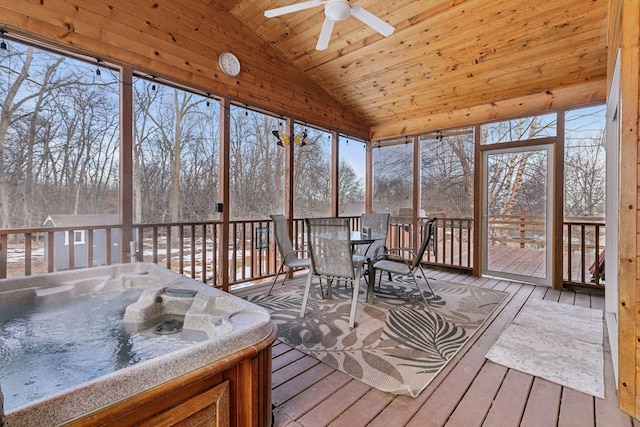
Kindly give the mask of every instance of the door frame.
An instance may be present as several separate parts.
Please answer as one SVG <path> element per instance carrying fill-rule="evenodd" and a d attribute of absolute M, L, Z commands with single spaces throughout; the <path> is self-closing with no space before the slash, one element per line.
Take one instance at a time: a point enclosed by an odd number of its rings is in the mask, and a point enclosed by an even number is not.
<path fill-rule="evenodd" d="M 554 224 L 556 220 L 554 207 L 555 195 L 555 146 L 551 143 L 536 143 L 509 147 L 498 146 L 481 150 L 482 155 L 481 218 L 481 229 L 485 231 L 481 235 L 481 275 L 498 277 L 516 281 L 526 282 L 551 287 L 553 282 Z M 545 151 L 547 155 L 547 179 L 546 228 L 545 232 L 546 240 L 546 252 L 545 257 L 546 269 L 544 278 L 539 278 L 512 273 L 488 270 L 488 156 L 492 154 L 515 153 L 524 151 Z"/>
<path fill-rule="evenodd" d="M 618 315 L 619 292 L 618 267 L 619 252 L 618 248 L 619 240 L 619 230 L 618 211 L 619 207 L 620 157 L 621 122 L 620 117 L 620 48 L 617 54 L 606 106 L 605 146 L 606 152 L 606 174 L 605 237 L 605 246 L 606 252 L 611 262 L 605 262 L 605 314 L 614 372 L 617 389 L 618 383 L 618 370 L 619 353 L 618 336 L 619 332 Z"/>

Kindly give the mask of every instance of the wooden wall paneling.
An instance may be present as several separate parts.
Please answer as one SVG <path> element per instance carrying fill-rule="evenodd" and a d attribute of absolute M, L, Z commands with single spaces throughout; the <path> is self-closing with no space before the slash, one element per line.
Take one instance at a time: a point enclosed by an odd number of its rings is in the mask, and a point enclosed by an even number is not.
<path fill-rule="evenodd" d="M 604 102 L 606 95 L 605 79 L 588 83 L 503 101 L 497 101 L 483 105 L 440 113 L 409 120 L 391 122 L 381 126 L 372 126 L 371 131 L 371 139 L 376 140 L 394 137 L 399 135 L 419 133 L 437 130 L 442 130 L 474 123 L 481 123 L 493 120 L 516 117 L 551 109 Z"/>
<path fill-rule="evenodd" d="M 619 202 L 619 271 L 618 275 L 619 289 L 619 400 L 622 409 L 636 418 L 640 418 L 640 405 L 638 401 L 638 370 L 640 363 L 638 351 L 638 308 L 640 304 L 638 300 L 640 281 L 638 267 L 638 233 L 639 229 L 638 218 L 638 172 L 639 162 L 638 157 L 639 77 L 639 65 L 638 56 L 640 32 L 640 3 L 636 0 L 621 0 L 621 110 L 620 181 L 623 185 L 620 187 Z"/>
<path fill-rule="evenodd" d="M 612 81 L 618 47 L 620 46 L 620 39 L 621 23 L 622 15 L 621 17 L 622 0 L 609 0 L 609 9 L 607 15 L 607 27 L 606 44 L 608 48 L 607 53 L 607 68 L 608 72 L 607 77 L 607 87 L 610 87 Z"/>

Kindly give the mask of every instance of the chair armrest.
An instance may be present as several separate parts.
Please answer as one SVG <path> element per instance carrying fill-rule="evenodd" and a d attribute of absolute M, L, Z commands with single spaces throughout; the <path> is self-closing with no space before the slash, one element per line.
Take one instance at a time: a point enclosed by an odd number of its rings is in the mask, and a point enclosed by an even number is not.
<path fill-rule="evenodd" d="M 305 254 L 309 255 L 310 254 L 309 250 L 303 249 L 299 250 L 292 250 L 285 254 L 283 258 L 286 259 L 289 255 L 294 254 Z"/>
<path fill-rule="evenodd" d="M 406 253 L 410 254 L 414 259 L 416 255 L 414 251 L 408 248 L 390 248 L 384 250 L 386 251 L 378 255 L 374 258 L 374 262 L 379 260 L 386 259 L 396 261 L 405 262 L 409 264 L 412 261 L 401 255 L 401 254 Z"/>

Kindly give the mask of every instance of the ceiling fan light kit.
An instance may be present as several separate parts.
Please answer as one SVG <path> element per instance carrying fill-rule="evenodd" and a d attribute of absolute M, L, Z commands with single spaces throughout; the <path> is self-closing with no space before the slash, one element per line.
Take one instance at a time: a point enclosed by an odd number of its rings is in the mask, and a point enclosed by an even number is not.
<path fill-rule="evenodd" d="M 329 0 L 325 6 L 325 16 L 330 19 L 334 21 L 341 21 L 347 19 L 351 14 L 351 8 L 347 0 Z"/>
<path fill-rule="evenodd" d="M 395 28 L 376 16 L 363 8 L 356 5 L 350 5 L 348 0 L 312 0 L 268 10 L 264 13 L 266 17 L 270 18 L 315 7 L 324 4 L 325 19 L 318 40 L 316 47 L 317 50 L 323 50 L 327 48 L 335 22 L 341 21 L 346 19 L 352 15 L 356 18 L 384 36 L 388 37 L 394 32 Z"/>

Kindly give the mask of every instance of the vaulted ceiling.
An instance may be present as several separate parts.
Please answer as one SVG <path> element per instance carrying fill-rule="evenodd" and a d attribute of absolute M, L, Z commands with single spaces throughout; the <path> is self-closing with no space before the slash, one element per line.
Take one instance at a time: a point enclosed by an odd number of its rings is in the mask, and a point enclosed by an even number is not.
<path fill-rule="evenodd" d="M 607 0 L 351 0 L 351 4 L 361 6 L 395 27 L 395 33 L 385 38 L 352 16 L 335 24 L 328 49 L 319 52 L 315 48 L 324 18 L 324 5 L 274 18 L 265 18 L 264 10 L 301 2 L 294 0 L 201 0 L 217 8 L 227 10 L 283 54 L 297 67 L 371 127 L 406 120 L 415 120 L 432 114 L 443 113 L 597 81 L 606 82 L 606 30 Z"/>

